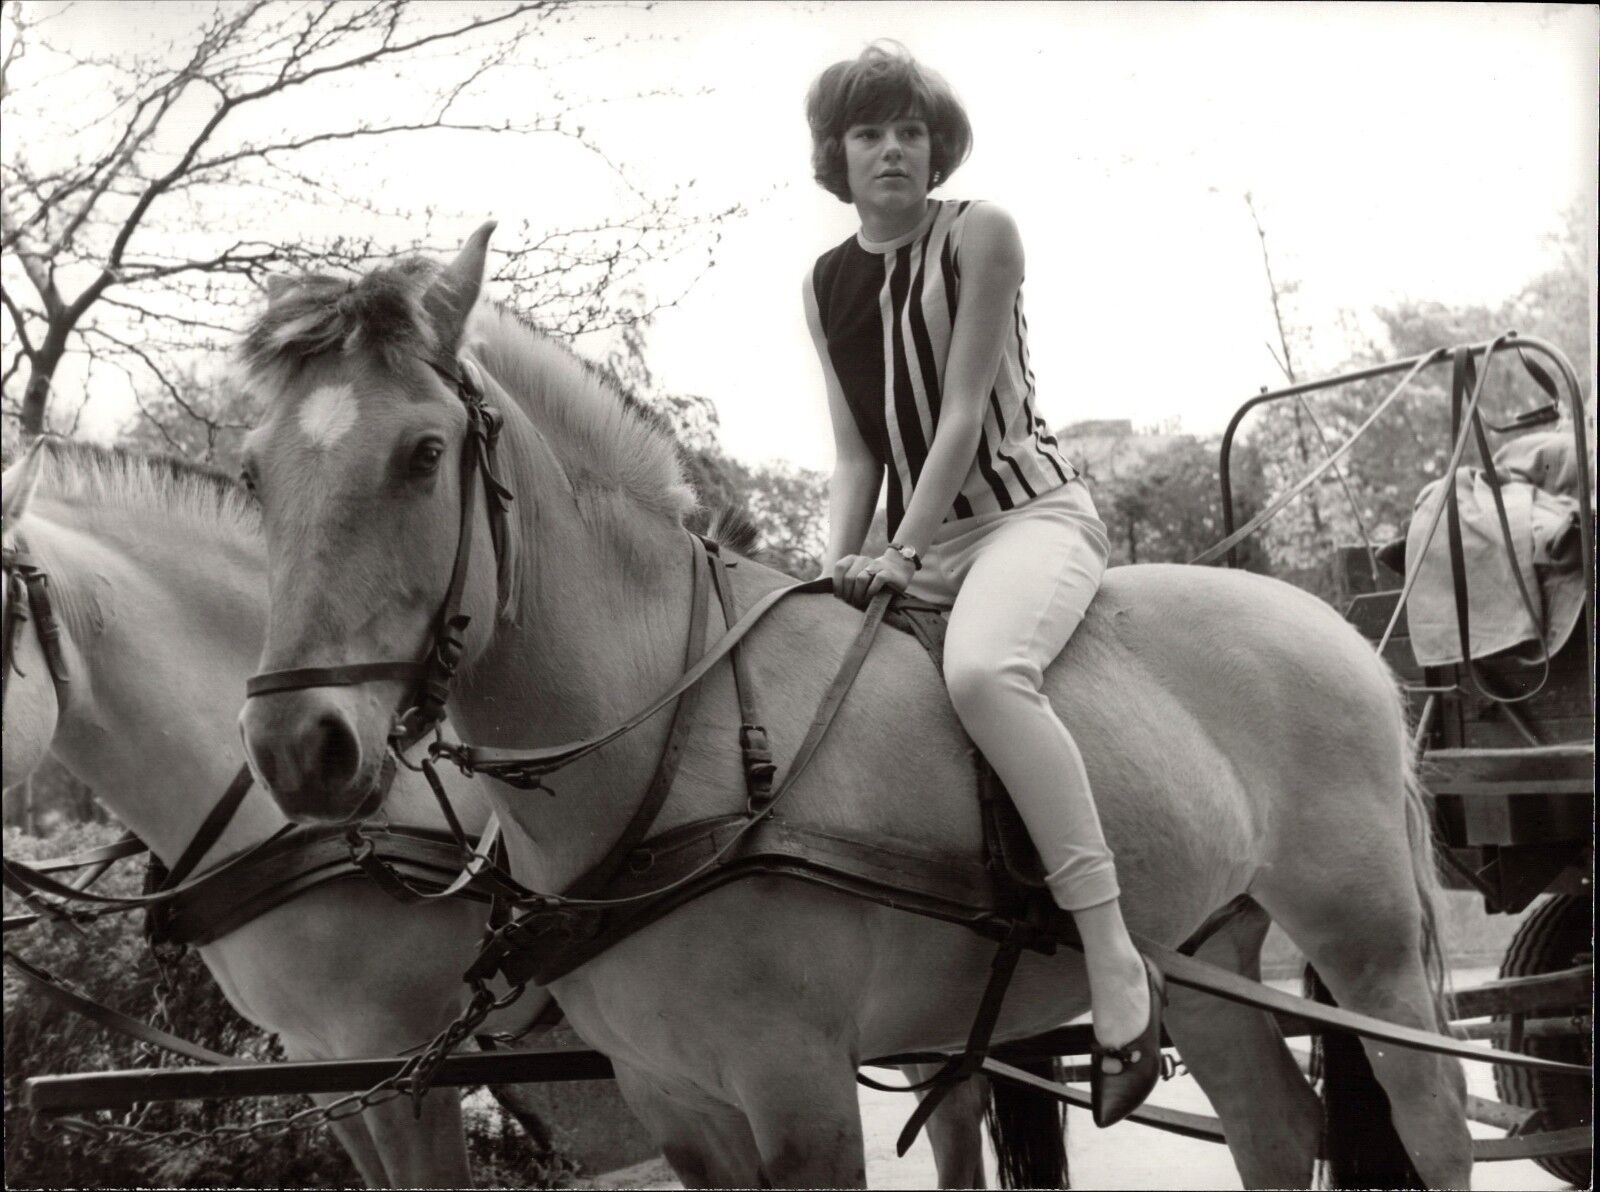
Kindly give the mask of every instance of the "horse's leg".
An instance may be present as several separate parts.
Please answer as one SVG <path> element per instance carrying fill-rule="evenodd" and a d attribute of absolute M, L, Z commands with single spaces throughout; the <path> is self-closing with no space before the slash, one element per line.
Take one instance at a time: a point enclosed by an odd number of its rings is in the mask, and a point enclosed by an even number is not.
<path fill-rule="evenodd" d="M 792 1033 L 767 1054 L 741 1055 L 741 1066 L 730 1073 L 733 1090 L 751 1125 L 769 1186 L 777 1188 L 865 1188 L 864 1143 L 853 1060 L 834 1040 L 796 1038 Z"/>
<path fill-rule="evenodd" d="M 333 1133 L 352 1161 L 364 1185 L 369 1188 L 391 1188 L 381 1157 L 361 1115 L 353 1115 L 335 1121 L 330 1125 Z M 319 1106 L 324 1106 L 339 1098 L 343 1094 L 311 1094 L 312 1101 Z"/>
<path fill-rule="evenodd" d="M 982 1126 L 985 1109 L 986 1080 L 980 1075 L 963 1082 L 948 1094 L 929 1119 L 925 1128 L 934 1157 L 939 1188 L 986 1188 L 982 1142 Z M 902 1069 L 911 1084 L 930 1078 L 942 1065 L 906 1065 Z"/>
<path fill-rule="evenodd" d="M 332 1121 L 331 1127 L 336 1137 L 351 1159 L 363 1183 L 370 1188 L 388 1188 L 393 1186 L 376 1143 L 368 1128 L 366 1114 L 355 1114 Z M 290 1061 L 312 1061 L 333 1058 L 317 1047 L 307 1045 L 305 1041 L 285 1036 L 282 1041 L 285 1058 Z M 317 1106 L 325 1106 L 345 1094 L 312 1094 L 311 1099 Z"/>
<path fill-rule="evenodd" d="M 364 1181 L 371 1187 L 471 1187 L 471 1171 L 461 1118 L 460 1094 L 452 1088 L 433 1089 L 423 1100 L 421 1119 L 414 1118 L 411 1099 L 400 1096 L 334 1123 L 336 1133 L 355 1163 Z M 362 1038 L 353 1029 L 333 1041 L 283 1038 L 285 1057 L 294 1060 L 325 1060 L 356 1055 L 392 1055 L 402 1047 L 394 1039 L 403 1036 L 396 1029 Z M 319 1105 L 335 1098 L 315 1097 Z M 376 1028 L 382 1023 L 367 1022 L 361 1025 Z"/>
<path fill-rule="evenodd" d="M 1221 1120 L 1232 1156 L 1246 1188 L 1311 1188 L 1322 1123 L 1321 1104 L 1296 1063 L 1272 1015 L 1195 991 L 1170 985 L 1166 1025 L 1184 1061 Z M 1260 981 L 1260 951 L 1271 920 L 1254 905 L 1234 918 L 1199 950 L 1197 957 Z"/>
<path fill-rule="evenodd" d="M 1394 1022 L 1436 1032 L 1442 1027 L 1423 957 L 1422 907 L 1405 840 L 1374 826 L 1361 835 L 1349 824 L 1351 849 L 1344 857 L 1284 874 L 1270 867 L 1252 892 L 1307 956 L 1341 1007 Z M 1468 1187 L 1471 1175 L 1471 1142 L 1466 1123 L 1464 1075 L 1459 1060 L 1363 1039 L 1365 1053 L 1389 1103 L 1391 1119 L 1414 1169 L 1428 1187 Z"/>
<path fill-rule="evenodd" d="M 382 1158 L 391 1187 L 470 1187 L 472 1181 L 470 1161 L 466 1150 L 460 1094 L 452 1088 L 433 1089 L 423 1098 L 420 1118 L 415 1117 L 410 1097 L 398 1097 L 360 1114 Z"/>
<path fill-rule="evenodd" d="M 666 1159 L 685 1187 L 765 1187 L 758 1150 L 745 1116 L 732 1106 L 713 1105 L 697 1094 L 669 1091 L 633 1067 L 614 1060 L 616 1080 L 626 1102 L 661 1149 Z"/>

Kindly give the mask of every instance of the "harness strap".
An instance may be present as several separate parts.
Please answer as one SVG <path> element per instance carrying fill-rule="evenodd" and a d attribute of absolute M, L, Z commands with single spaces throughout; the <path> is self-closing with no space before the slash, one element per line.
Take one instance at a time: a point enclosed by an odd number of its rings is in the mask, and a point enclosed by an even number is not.
<path fill-rule="evenodd" d="M 763 807 L 747 809 L 708 858 L 687 872 L 663 885 L 622 898 L 572 898 L 527 891 L 523 900 L 537 905 L 492 934 L 466 976 L 479 980 L 499 970 L 515 984 L 532 974 L 547 984 L 545 974 L 570 972 L 576 963 L 562 964 L 576 942 L 585 959 L 692 896 L 699 880 L 714 885 L 726 879 L 721 873 L 727 859 L 770 815 L 806 770 L 827 733 L 872 644 L 894 592 L 885 588 L 869 603 L 863 621 L 791 762 L 782 782 Z M 693 686 L 722 654 L 780 599 L 797 591 L 831 588 L 830 578 L 778 589 L 756 604 L 744 617 L 675 688 Z M 610 923 L 602 939 L 580 940 L 572 927 L 576 910 L 641 907 L 642 913 L 622 923 Z M 542 939 L 538 957 L 516 952 L 518 942 L 551 935 L 567 935 L 567 948 Z M 615 731 L 580 744 L 584 753 L 621 734 Z"/>
<path fill-rule="evenodd" d="M 68 677 L 61 645 L 61 628 L 54 615 L 49 592 L 48 577 L 40 568 L 30 565 L 20 569 L 35 616 L 35 630 L 46 658 L 54 682 L 58 687 L 68 684 Z"/>
<path fill-rule="evenodd" d="M 574 882 L 565 893 L 571 897 L 593 897 L 599 895 L 628 861 L 635 848 L 645 839 L 671 792 L 702 689 L 698 685 L 687 690 L 679 697 L 665 744 L 650 784 L 643 799 L 623 831 L 602 859 Z M 685 667 L 691 666 L 705 651 L 706 625 L 709 604 L 707 581 L 715 582 L 717 562 L 710 557 L 706 543 L 699 536 L 691 536 L 693 581 L 690 622 Z"/>
<path fill-rule="evenodd" d="M 223 1065 L 235 1063 L 234 1059 L 155 1027 L 90 999 L 63 986 L 47 973 L 31 964 L 9 949 L 3 951 L 3 962 L 30 988 L 47 999 L 107 1029 L 127 1036 L 177 1055 L 209 1065 Z"/>
<path fill-rule="evenodd" d="M 277 671 L 251 676 L 246 682 L 247 698 L 315 686 L 349 686 L 386 679 L 405 681 L 414 679 L 426 666 L 420 662 L 372 662 L 329 667 L 309 667 Z"/>
<path fill-rule="evenodd" d="M 251 848 L 244 850 L 189 880 L 170 885 L 152 894 L 131 897 L 97 894 L 63 883 L 23 863 L 7 858 L 0 858 L 0 884 L 31 903 L 40 894 L 66 900 L 95 903 L 112 910 L 131 910 L 163 904 L 189 893 L 221 872 L 241 864 L 255 854 L 269 847 L 294 830 L 294 826 L 286 824 L 275 833 Z"/>
<path fill-rule="evenodd" d="M 459 759 L 466 770 L 484 773 L 514 785 L 532 786 L 537 778 L 550 773 L 609 744 L 662 710 L 667 704 L 698 683 L 781 601 L 795 594 L 832 592 L 832 577 L 820 577 L 773 590 L 756 602 L 690 670 L 653 702 L 610 730 L 575 742 L 536 748 L 501 748 L 466 745 L 460 748 Z M 885 602 L 879 603 L 876 621 L 881 622 Z"/>
<path fill-rule="evenodd" d="M 1503 1064 L 1530 1070 L 1590 1077 L 1590 1067 L 1497 1049 L 1477 1046 L 1472 1042 L 1386 1021 L 1338 1007 L 1317 1003 L 1258 983 L 1134 933 L 1133 943 L 1162 969 L 1167 981 L 1260 1009 L 1291 1015 L 1366 1038 L 1462 1059 Z"/>
<path fill-rule="evenodd" d="M 469 420 L 459 464 L 460 512 L 457 546 L 447 590 L 436 617 L 433 638 L 422 659 L 360 663 L 263 672 L 246 680 L 247 698 L 320 686 L 346 686 L 391 678 L 408 684 L 410 705 L 400 710 L 390 739 L 401 752 L 443 721 L 449 692 L 464 646 L 464 635 L 471 618 L 460 610 L 470 559 L 479 478 L 485 494 L 491 541 L 496 554 L 497 586 L 502 590 L 509 581 L 507 512 L 513 493 L 494 473 L 494 449 L 503 422 L 500 412 L 486 403 L 476 369 L 460 361 L 444 363 L 429 359 L 426 364 L 453 386 Z"/>
<path fill-rule="evenodd" d="M 980 1002 L 963 1052 L 945 1062 L 902 1129 L 897 1141 L 897 1155 L 904 1156 L 932 1114 L 955 1087 L 982 1070 L 1005 996 L 1023 948 L 1039 939 L 1036 913 L 1030 913 L 1028 918 L 1013 921 L 992 962 L 991 973 Z"/>
<path fill-rule="evenodd" d="M 59 698 L 69 681 L 61 639 L 61 630 L 50 599 L 47 574 L 35 563 L 20 534 L 13 534 L 13 545 L 4 549 L 3 558 L 7 591 L 4 622 L 0 627 L 0 708 L 3 708 L 5 691 L 12 671 L 24 675 L 15 659 L 16 641 L 23 625 L 32 620 L 37 638 Z"/>
<path fill-rule="evenodd" d="M 51 873 L 74 869 L 97 867 L 146 852 L 148 848 L 139 837 L 130 832 L 111 843 L 64 857 L 36 863 L 32 866 L 37 872 Z"/>
<path fill-rule="evenodd" d="M 767 730 L 759 722 L 753 699 L 754 687 L 745 656 L 735 647 L 730 653 L 736 695 L 740 710 L 741 723 L 739 736 L 749 807 L 755 810 L 770 800 L 775 770 Z M 732 594 L 733 572 L 737 562 L 721 557 L 719 544 L 706 540 L 706 550 L 716 558 L 711 573 L 722 607 L 725 628 L 731 628 L 736 620 L 736 604 Z"/>
<path fill-rule="evenodd" d="M 237 812 L 252 785 L 253 779 L 248 765 L 243 765 L 196 831 L 189 843 L 167 874 L 158 891 L 177 885 L 190 876 L 220 837 Z"/>
<path fill-rule="evenodd" d="M 379 855 L 375 841 L 361 830 L 361 825 L 353 824 L 347 829 L 346 840 L 351 850 L 351 860 L 385 893 L 402 903 L 420 903 L 452 898 L 460 895 L 475 883 L 483 880 L 492 865 L 491 858 L 501 830 L 499 817 L 492 813 L 477 844 L 470 851 L 467 861 L 458 874 L 442 889 L 436 890 L 411 882 L 390 862 Z"/>

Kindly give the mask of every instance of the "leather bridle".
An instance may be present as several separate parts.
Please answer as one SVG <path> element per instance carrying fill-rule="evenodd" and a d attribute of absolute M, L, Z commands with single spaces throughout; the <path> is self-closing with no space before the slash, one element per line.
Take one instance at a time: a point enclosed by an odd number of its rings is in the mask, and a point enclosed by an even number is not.
<path fill-rule="evenodd" d="M 247 698 L 317 687 L 352 686 L 375 680 L 398 679 L 409 683 L 389 738 L 399 753 L 443 722 L 449 692 L 462 653 L 469 616 L 460 610 L 470 561 L 476 498 L 481 481 L 497 563 L 507 558 L 508 511 L 513 495 L 496 475 L 494 451 L 503 420 L 500 412 L 487 404 L 475 366 L 458 359 L 447 364 L 427 362 L 453 389 L 467 411 L 468 424 L 462 447 L 459 537 L 449 584 L 435 621 L 432 640 L 420 660 L 369 662 L 323 667 L 304 667 L 258 673 L 246 681 Z"/>
<path fill-rule="evenodd" d="M 5 610 L 0 626 L 0 718 L 3 714 L 5 696 L 11 673 L 26 677 L 16 660 L 17 643 L 24 624 L 31 621 L 59 700 L 63 699 L 69 679 L 61 639 L 61 629 L 53 610 L 46 573 L 33 558 L 20 534 L 12 535 L 12 543 L 0 550 L 0 567 L 3 571 L 6 594 Z"/>

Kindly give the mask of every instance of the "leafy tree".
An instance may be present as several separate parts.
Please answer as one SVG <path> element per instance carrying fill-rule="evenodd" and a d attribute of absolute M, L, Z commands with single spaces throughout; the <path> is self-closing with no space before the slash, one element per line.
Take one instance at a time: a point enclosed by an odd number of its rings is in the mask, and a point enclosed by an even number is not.
<path fill-rule="evenodd" d="M 1129 473 L 1095 484 L 1096 501 L 1108 529 L 1114 563 L 1187 562 L 1224 537 L 1217 441 L 1178 435 L 1176 441 L 1141 459 Z M 1260 470 L 1258 453 L 1248 445 L 1236 451 L 1229 471 L 1234 490 L 1235 526 L 1242 525 L 1260 508 Z M 1250 570 L 1266 570 L 1265 552 L 1253 537 L 1239 545 L 1239 565 Z"/>

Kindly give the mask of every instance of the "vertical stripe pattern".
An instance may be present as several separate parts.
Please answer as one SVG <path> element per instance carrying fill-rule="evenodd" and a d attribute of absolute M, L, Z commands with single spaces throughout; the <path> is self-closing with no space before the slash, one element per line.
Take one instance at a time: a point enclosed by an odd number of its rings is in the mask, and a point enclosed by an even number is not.
<path fill-rule="evenodd" d="M 862 437 L 888 473 L 888 528 L 894 537 L 924 465 L 938 425 L 946 362 L 959 307 L 961 234 L 973 202 L 938 202 L 927 225 L 890 244 L 868 246 L 854 236 L 819 258 L 811 277 L 828 353 Z M 985 401 L 985 416 L 976 458 L 945 520 L 949 522 L 1011 508 L 1065 483 L 1076 474 L 1040 415 L 1027 344 L 1027 326 L 1019 290 L 994 383 Z"/>

